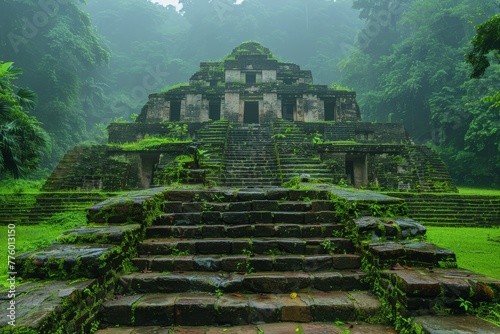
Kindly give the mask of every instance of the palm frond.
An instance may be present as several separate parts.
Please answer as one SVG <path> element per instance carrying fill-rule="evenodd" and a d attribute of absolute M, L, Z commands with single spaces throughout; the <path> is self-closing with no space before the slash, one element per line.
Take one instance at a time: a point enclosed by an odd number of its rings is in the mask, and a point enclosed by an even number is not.
<path fill-rule="evenodd" d="M 21 106 L 28 109 L 34 109 L 36 105 L 38 102 L 38 95 L 33 91 L 27 88 L 20 88 L 15 96 L 16 99 Z"/>

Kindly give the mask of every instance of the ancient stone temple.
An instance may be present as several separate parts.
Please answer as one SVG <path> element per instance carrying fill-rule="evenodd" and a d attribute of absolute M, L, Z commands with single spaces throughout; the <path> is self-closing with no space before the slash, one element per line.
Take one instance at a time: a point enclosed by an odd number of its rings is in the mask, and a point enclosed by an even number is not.
<path fill-rule="evenodd" d="M 323 85 L 314 85 L 311 72 L 301 69 L 298 65 L 280 61 L 266 48 L 256 42 L 244 42 L 221 61 L 200 63 L 200 70 L 192 76 L 188 84 L 178 85 L 163 92 L 152 94 L 134 123 L 110 123 L 108 145 L 77 148 L 68 153 L 45 185 L 45 190 L 74 189 L 93 189 L 116 190 L 139 189 L 175 183 L 187 183 L 224 186 L 279 186 L 288 181 L 301 179 L 310 182 L 349 185 L 359 188 L 405 191 L 452 191 L 456 189 L 445 167 L 436 154 L 426 147 L 414 144 L 401 123 L 363 123 L 355 92 L 333 89 Z"/>
<path fill-rule="evenodd" d="M 323 85 L 313 85 L 312 72 L 300 69 L 299 65 L 277 61 L 268 49 L 255 42 L 247 42 L 234 49 L 223 61 L 201 63 L 199 71 L 192 76 L 188 85 L 171 89 L 165 92 L 151 95 L 148 103 L 143 109 L 137 122 L 162 122 L 166 121 L 199 122 L 216 121 L 224 118 L 231 123 L 250 124 L 268 123 L 278 119 L 300 122 L 323 121 L 356 122 L 361 120 L 360 114 L 354 92 L 333 90 Z"/>

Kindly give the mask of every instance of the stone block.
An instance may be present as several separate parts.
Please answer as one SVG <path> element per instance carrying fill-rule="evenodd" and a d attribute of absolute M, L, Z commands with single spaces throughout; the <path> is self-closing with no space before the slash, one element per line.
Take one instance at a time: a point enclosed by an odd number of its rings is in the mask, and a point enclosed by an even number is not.
<path fill-rule="evenodd" d="M 153 259 L 151 263 L 150 269 L 153 271 L 160 272 L 166 272 L 173 271 L 174 269 L 174 263 L 175 257 L 160 257 L 158 256 Z M 140 266 L 139 269 L 141 269 Z"/>
<path fill-rule="evenodd" d="M 234 226 L 227 226 L 226 231 L 226 236 L 229 238 L 240 238 L 249 237 L 253 236 L 253 225 L 236 225 Z"/>
<path fill-rule="evenodd" d="M 274 223 L 293 224 L 303 224 L 304 222 L 304 213 L 302 212 L 275 212 L 273 213 L 274 217 Z"/>
<path fill-rule="evenodd" d="M 250 295 L 249 300 L 249 306 L 250 310 L 249 315 L 249 323 L 253 324 L 257 324 L 277 322 L 281 320 L 280 317 L 281 315 L 280 308 L 277 297 L 274 295 L 270 295 L 258 294 L 256 295 Z"/>
<path fill-rule="evenodd" d="M 252 233 L 254 237 L 274 237 L 276 232 L 273 224 L 255 224 L 257 225 L 253 225 L 253 233 Z"/>
<path fill-rule="evenodd" d="M 201 213 L 202 217 L 201 219 L 204 224 L 211 225 L 217 225 L 222 223 L 223 222 L 222 217 L 222 213 L 218 211 L 205 211 Z"/>
<path fill-rule="evenodd" d="M 300 238 L 302 235 L 301 227 L 300 225 L 290 224 L 279 224 L 275 226 L 276 232 L 276 237 L 284 238 L 289 237 Z"/>
<path fill-rule="evenodd" d="M 255 211 L 276 211 L 278 206 L 278 201 L 274 200 L 256 200 L 252 201 L 252 210 Z"/>
<path fill-rule="evenodd" d="M 197 254 L 229 254 L 231 251 L 231 241 L 226 239 L 202 239 L 196 241 L 196 250 Z"/>
<path fill-rule="evenodd" d="M 194 264 L 193 265 L 193 270 L 196 271 L 201 271 L 216 272 L 221 270 L 222 264 L 221 258 L 215 257 L 203 257 L 195 256 L 193 259 Z"/>
<path fill-rule="evenodd" d="M 163 204 L 163 212 L 168 213 L 178 213 L 182 212 L 182 202 L 180 201 L 168 201 Z"/>
<path fill-rule="evenodd" d="M 310 296 L 312 300 L 313 310 L 313 317 L 314 321 L 323 322 L 330 322 L 336 319 L 342 319 L 345 321 L 353 321 L 356 317 L 356 309 L 353 301 L 343 292 L 330 292 L 328 293 L 311 293 Z"/>
<path fill-rule="evenodd" d="M 110 300 L 104 302 L 101 313 L 103 322 L 106 322 L 121 325 L 133 325 L 132 319 L 133 319 L 132 307 L 137 301 L 144 296 L 141 294 L 135 294 L 137 295 L 123 296 L 123 297 Z"/>
<path fill-rule="evenodd" d="M 204 238 L 223 238 L 227 236 L 228 236 L 224 225 L 205 225 L 200 228 L 201 230 L 201 236 Z"/>
<path fill-rule="evenodd" d="M 174 313 L 176 296 L 161 294 L 147 294 L 136 304 L 134 317 L 135 319 L 134 326 L 150 326 L 154 325 L 165 326 L 170 326 L 175 324 L 175 317 Z"/>
<path fill-rule="evenodd" d="M 249 318 L 249 309 L 250 311 L 249 303 L 247 295 L 239 295 L 235 296 L 233 295 L 225 294 L 217 299 L 216 306 L 218 313 L 217 319 L 219 324 L 224 325 L 228 324 L 233 325 L 244 325 L 250 323 Z"/>
<path fill-rule="evenodd" d="M 278 301 L 281 306 L 281 321 L 300 322 L 312 322 L 312 317 L 310 305 L 307 295 L 301 296 L 300 293 L 297 297 L 292 299 L 289 295 L 282 295 L 278 297 Z"/>
<path fill-rule="evenodd" d="M 236 272 L 245 271 L 246 266 L 247 256 L 229 256 L 227 257 L 222 257 L 221 260 L 221 269 L 226 272 Z"/>
<path fill-rule="evenodd" d="M 223 222 L 231 225 L 246 224 L 248 223 L 248 212 L 225 212 L 222 214 Z"/>
<path fill-rule="evenodd" d="M 188 297 L 180 296 L 175 303 L 175 313 L 176 325 L 185 326 L 199 326 L 216 324 L 217 314 L 215 308 L 216 298 L 208 296 L 198 296 Z"/>
<path fill-rule="evenodd" d="M 281 255 L 279 256 L 275 256 L 274 258 L 274 262 L 273 267 L 274 271 L 301 271 L 303 266 L 304 259 L 300 256 L 293 256 Z"/>
<path fill-rule="evenodd" d="M 271 212 L 269 211 L 250 211 L 248 215 L 248 219 L 249 223 L 256 224 L 274 223 L 273 222 L 273 216 Z"/>
<path fill-rule="evenodd" d="M 307 256 L 304 258 L 303 265 L 303 270 L 309 272 L 320 271 L 324 271 L 331 270 L 332 268 L 332 257 L 329 255 L 320 255 L 316 256 Z"/>
<path fill-rule="evenodd" d="M 332 256 L 333 268 L 336 269 L 357 269 L 361 267 L 361 257 L 357 255 L 351 254 L 334 254 Z"/>

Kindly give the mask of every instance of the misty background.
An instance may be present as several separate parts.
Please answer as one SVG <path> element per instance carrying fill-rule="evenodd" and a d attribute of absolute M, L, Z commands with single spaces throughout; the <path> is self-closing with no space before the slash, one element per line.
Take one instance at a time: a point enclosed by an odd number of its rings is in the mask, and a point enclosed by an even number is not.
<path fill-rule="evenodd" d="M 154 1 L 142 0 L 66 0 L 38 2 L 15 0 L 3 0 L 0 4 L 0 61 L 11 62 L 25 71 L 14 84 L 20 87 L 28 87 L 38 94 L 38 105 L 30 113 L 49 136 L 50 144 L 43 157 L 42 170 L 32 177 L 47 176 L 67 151 L 76 145 L 106 142 L 106 126 L 111 122 L 132 122 L 147 100 L 148 95 L 187 81 L 197 70 L 200 62 L 221 59 L 244 41 L 255 40 L 267 47 L 281 60 L 293 62 L 313 72 L 314 83 L 356 90 L 363 120 L 371 122 L 402 122 L 417 143 L 430 145 L 441 155 L 457 184 L 486 185 L 500 185 L 500 114 L 498 108 L 483 98 L 500 90 L 500 65 L 493 64 L 482 79 L 469 79 L 470 66 L 464 63 L 464 54 L 471 48 L 470 41 L 475 35 L 474 27 L 500 11 L 500 2 L 496 0 L 323 0 L 205 0 Z"/>

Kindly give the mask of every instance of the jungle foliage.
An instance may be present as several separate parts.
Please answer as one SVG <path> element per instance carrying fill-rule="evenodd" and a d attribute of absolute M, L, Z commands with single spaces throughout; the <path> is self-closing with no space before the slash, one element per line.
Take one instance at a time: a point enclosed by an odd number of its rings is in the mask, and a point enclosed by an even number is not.
<path fill-rule="evenodd" d="M 498 49 L 498 41 L 499 19 L 493 19 L 486 24 L 481 24 L 500 10 L 500 2 L 485 0 L 449 0 L 437 1 L 425 0 L 397 1 L 379 0 L 375 1 L 355 0 L 354 4 L 367 24 L 358 37 L 358 49 L 339 64 L 343 75 L 341 83 L 356 88 L 364 120 L 402 122 L 417 142 L 430 144 L 439 152 L 457 183 L 475 185 L 500 185 L 500 122 L 499 107 L 491 96 L 495 96 L 500 89 L 500 65 L 492 63 L 480 80 L 470 78 L 471 67 L 466 63 L 466 53 L 470 52 L 468 58 L 478 57 L 476 63 L 484 64 L 487 59 L 496 58 L 490 52 Z"/>
<path fill-rule="evenodd" d="M 247 40 L 258 40 L 283 61 L 290 61 L 312 71 L 316 83 L 352 88 L 357 91 L 364 121 L 403 122 L 414 139 L 419 143 L 432 145 L 446 162 L 455 181 L 461 184 L 484 185 L 500 184 L 499 82 L 500 66 L 497 61 L 499 0 L 493 0 L 272 0 L 244 0 L 240 5 L 232 0 L 181 0 L 183 7 L 178 13 L 173 6 L 165 7 L 146 0 L 78 0 L 35 2 L 20 0 L 7 0 L 2 3 L 0 35 L 1 60 L 14 62 L 26 72 L 19 86 L 28 87 L 39 95 L 39 106 L 32 111 L 51 138 L 52 153 L 42 163 L 50 170 L 70 147 L 89 141 L 104 143 L 106 126 L 111 120 L 124 119 L 139 113 L 149 94 L 188 80 L 202 61 L 223 59 L 234 47 Z M 478 65 L 476 79 L 471 77 L 471 67 L 466 61 Z"/>

